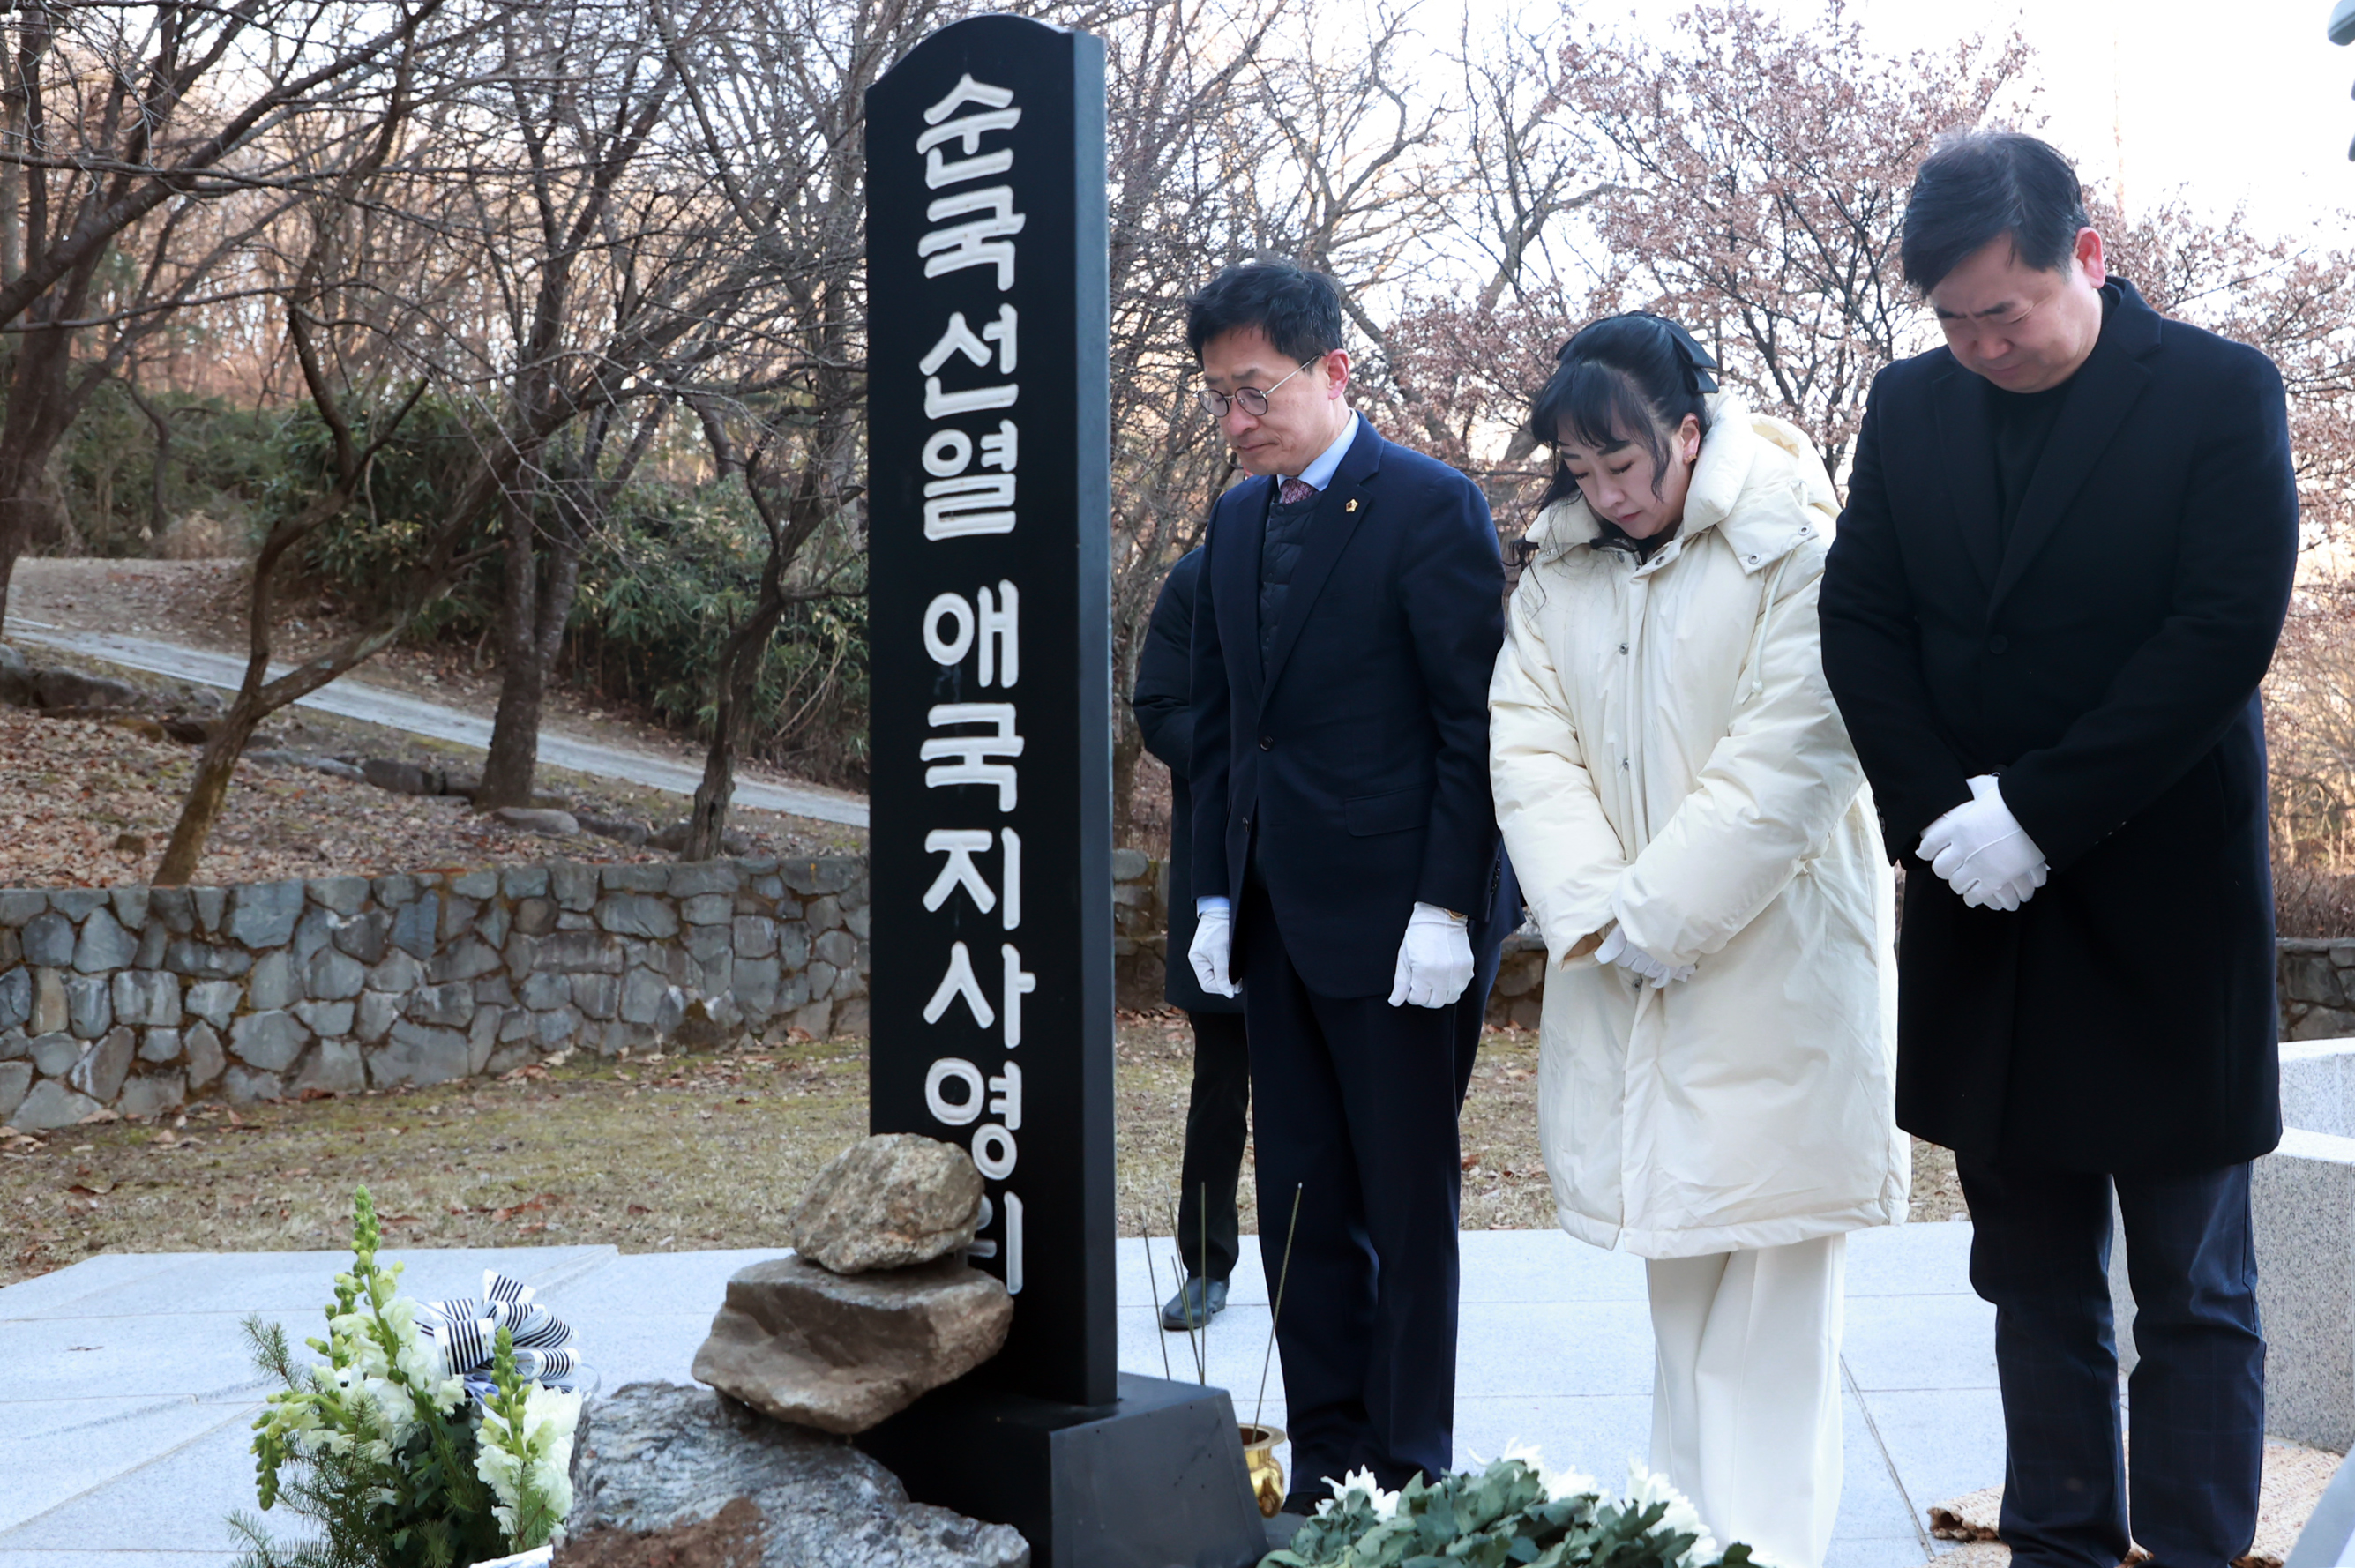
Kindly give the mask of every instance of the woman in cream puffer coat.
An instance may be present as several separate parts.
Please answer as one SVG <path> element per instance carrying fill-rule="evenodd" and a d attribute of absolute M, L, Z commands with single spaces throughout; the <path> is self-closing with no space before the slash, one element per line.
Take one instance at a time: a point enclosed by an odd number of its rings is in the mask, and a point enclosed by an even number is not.
<path fill-rule="evenodd" d="M 1838 508 L 1824 468 L 1802 432 L 1714 390 L 1713 362 L 1678 326 L 1650 315 L 1600 321 L 1572 339 L 1531 421 L 1558 456 L 1557 497 L 1539 517 L 1492 686 L 1492 778 L 1504 837 L 1549 955 L 1540 1045 L 1540 1132 L 1561 1225 L 1578 1239 L 1646 1257 L 1657 1352 L 1652 1456 L 1719 1534 L 1788 1568 L 1817 1568 L 1828 1544 L 1840 1477 L 1839 1345 L 1845 1232 L 1905 1219 L 1911 1147 L 1893 1124 L 1893 884 L 1867 786 L 1820 668 L 1816 596 Z"/>

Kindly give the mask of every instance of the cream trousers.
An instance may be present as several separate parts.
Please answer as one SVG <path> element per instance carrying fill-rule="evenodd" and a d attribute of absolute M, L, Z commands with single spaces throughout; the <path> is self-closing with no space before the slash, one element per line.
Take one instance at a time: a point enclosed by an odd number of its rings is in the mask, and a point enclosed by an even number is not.
<path fill-rule="evenodd" d="M 1657 1351 L 1650 1465 L 1689 1498 L 1722 1548 L 1739 1541 L 1774 1568 L 1822 1568 L 1841 1489 L 1843 1456 L 1839 1351 L 1843 1323 L 1845 1234 L 1784 1245 L 1647 1263 L 1648 1290 Z"/>

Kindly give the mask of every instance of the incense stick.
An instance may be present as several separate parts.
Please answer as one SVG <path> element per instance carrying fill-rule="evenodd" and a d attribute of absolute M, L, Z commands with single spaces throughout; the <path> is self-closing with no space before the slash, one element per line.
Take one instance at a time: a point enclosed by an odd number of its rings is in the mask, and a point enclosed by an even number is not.
<path fill-rule="evenodd" d="M 1286 1243 L 1280 1266 L 1279 1279 L 1272 1310 L 1270 1334 L 1263 1358 L 1263 1374 L 1255 1404 L 1253 1426 L 1259 1426 L 1263 1407 L 1265 1386 L 1283 1302 L 1305 1183 L 1296 1183 L 1295 1200 L 1287 1230 Z"/>
<path fill-rule="evenodd" d="M 1185 1290 L 1190 1279 L 1180 1283 L 1180 1298 L 1185 1309 L 1189 1343 L 1196 1362 L 1199 1384 L 1207 1385 L 1206 1347 L 1197 1339 L 1193 1299 Z M 1179 1261 L 1174 1267 L 1182 1268 L 1182 1230 L 1176 1208 L 1173 1204 L 1172 1223 L 1173 1251 L 1180 1252 Z"/>
<path fill-rule="evenodd" d="M 1156 1303 L 1156 1338 L 1160 1346 L 1165 1372 L 1165 1381 L 1173 1381 L 1167 1350 L 1167 1333 L 1160 1328 L 1157 1306 L 1158 1296 L 1157 1268 L 1151 1251 L 1149 1235 L 1144 1239 L 1144 1246 L 1148 1267 L 1152 1293 Z"/>

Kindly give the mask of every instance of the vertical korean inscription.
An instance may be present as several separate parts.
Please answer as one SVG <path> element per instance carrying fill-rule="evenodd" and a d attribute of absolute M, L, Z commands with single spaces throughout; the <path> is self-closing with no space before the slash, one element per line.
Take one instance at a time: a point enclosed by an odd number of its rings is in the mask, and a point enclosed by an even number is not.
<path fill-rule="evenodd" d="M 989 1374 L 1045 1396 L 1096 1404 L 1111 1397 L 1108 726 L 1103 562 L 1101 47 L 1093 39 L 1009 17 L 959 23 L 922 43 L 869 94 L 870 484 L 874 955 L 871 1122 L 876 1131 L 911 1130 L 963 1143 L 987 1181 L 987 1211 L 973 1260 L 1002 1275 L 1018 1302 L 1013 1337 Z"/>

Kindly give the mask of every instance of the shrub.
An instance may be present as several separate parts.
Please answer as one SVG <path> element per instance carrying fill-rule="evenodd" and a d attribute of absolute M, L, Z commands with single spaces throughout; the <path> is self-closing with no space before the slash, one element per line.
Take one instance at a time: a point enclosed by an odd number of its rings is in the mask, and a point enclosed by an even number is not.
<path fill-rule="evenodd" d="M 1462 1471 L 1430 1484 L 1418 1476 L 1396 1494 L 1382 1492 L 1363 1470 L 1333 1486 L 1337 1494 L 1297 1531 L 1289 1546 L 1263 1557 L 1261 1568 L 1401 1568 L 1443 1563 L 1482 1568 L 1749 1568 L 1750 1549 L 1738 1543 L 1720 1552 L 1689 1502 L 1659 1477 L 1631 1462 L 1628 1495 L 1616 1500 L 1605 1500 L 1593 1479 L 1573 1472 L 1545 1473 L 1530 1452 L 1516 1450 L 1476 1474 Z"/>

